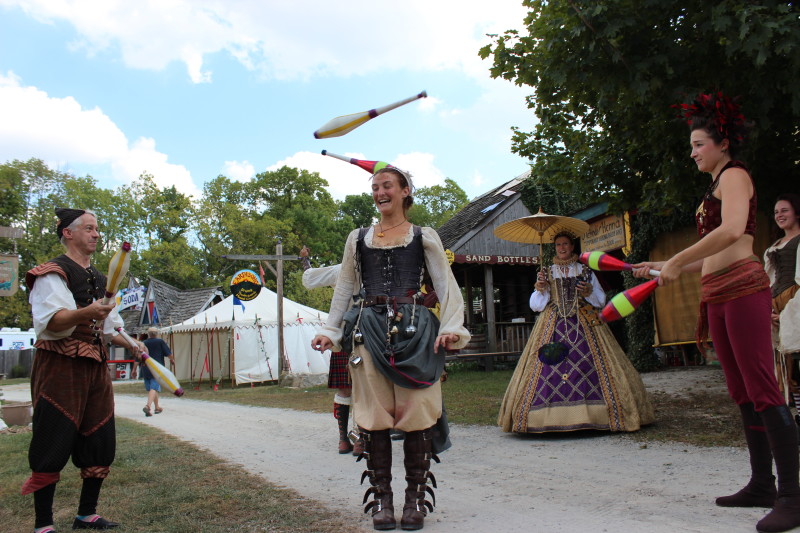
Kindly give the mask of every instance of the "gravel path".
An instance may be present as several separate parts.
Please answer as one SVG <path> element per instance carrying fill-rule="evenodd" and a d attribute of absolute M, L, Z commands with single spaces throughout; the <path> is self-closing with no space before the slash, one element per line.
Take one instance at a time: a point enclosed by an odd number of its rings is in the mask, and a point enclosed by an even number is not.
<path fill-rule="evenodd" d="M 425 532 L 507 532 L 532 531 L 637 533 L 646 532 L 753 532 L 756 521 L 765 513 L 760 509 L 725 509 L 714 506 L 713 497 L 737 490 L 746 480 L 748 461 L 745 449 L 723 448 L 704 449 L 681 445 L 651 444 L 644 446 L 623 435 L 599 433 L 590 435 L 524 436 L 505 434 L 495 427 L 451 426 L 453 447 L 441 455 L 442 463 L 431 468 L 440 484 L 436 493 L 438 508 L 426 518 Z M 352 456 L 335 454 L 337 432 L 331 415 L 269 408 L 251 407 L 168 397 L 163 399 L 164 414 L 145 418 L 142 412 L 143 396 L 116 395 L 116 414 L 163 430 L 281 486 L 289 487 L 344 514 L 367 530 L 371 530 L 370 518 L 360 512 L 363 489 L 357 485 L 364 462 L 356 464 Z M 690 387 L 722 387 L 721 371 L 713 367 L 679 372 L 660 372 L 643 375 L 648 389 L 672 392 Z M 395 500 L 401 502 L 403 485 L 401 442 L 395 442 Z M 14 386 L 4 388 L 5 400 L 30 400 L 26 387 Z"/>

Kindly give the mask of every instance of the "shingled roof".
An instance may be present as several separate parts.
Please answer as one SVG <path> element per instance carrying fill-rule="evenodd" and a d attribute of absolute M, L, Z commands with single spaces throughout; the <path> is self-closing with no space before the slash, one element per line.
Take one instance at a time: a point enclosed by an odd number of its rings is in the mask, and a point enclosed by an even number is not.
<path fill-rule="evenodd" d="M 221 286 L 185 290 L 181 290 L 155 278 L 150 277 L 145 303 L 142 310 L 129 312 L 124 310 L 121 315 L 125 321 L 125 329 L 133 333 L 143 332 L 153 324 L 141 324 L 146 312 L 151 293 L 158 315 L 159 325 L 163 326 L 180 323 L 222 300 Z"/>
<path fill-rule="evenodd" d="M 521 190 L 523 182 L 530 176 L 530 171 L 528 171 L 476 198 L 457 213 L 437 230 L 445 249 L 453 248 L 460 239 L 488 217 L 493 216 L 497 208 L 501 207 L 504 203 L 513 201 L 517 195 L 509 195 L 506 191 L 517 193 Z"/>

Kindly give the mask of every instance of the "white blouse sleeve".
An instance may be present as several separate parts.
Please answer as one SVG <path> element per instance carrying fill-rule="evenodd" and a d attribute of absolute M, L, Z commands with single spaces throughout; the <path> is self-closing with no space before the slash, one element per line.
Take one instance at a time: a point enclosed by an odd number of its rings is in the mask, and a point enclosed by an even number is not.
<path fill-rule="evenodd" d="M 462 295 L 444 251 L 439 235 L 431 227 L 422 227 L 422 240 L 425 257 L 426 269 L 430 276 L 440 304 L 440 322 L 439 335 L 448 334 L 458 334 L 459 340 L 452 345 L 452 349 L 460 349 L 467 345 L 472 335 L 464 326 L 464 303 Z"/>
<path fill-rule="evenodd" d="M 77 309 L 72 293 L 68 289 L 66 282 L 59 274 L 53 272 L 37 277 L 29 296 L 29 302 L 32 308 L 33 325 L 37 338 L 45 340 L 58 340 L 69 336 L 75 330 L 74 326 L 65 330 L 54 332 L 47 329 L 48 324 L 56 313 L 61 310 L 73 310 Z"/>
<path fill-rule="evenodd" d="M 543 311 L 550 299 L 549 287 L 543 291 L 534 290 L 530 297 L 529 304 L 531 310 L 535 312 L 539 312 Z"/>
<path fill-rule="evenodd" d="M 335 287 L 339 273 L 341 269 L 341 264 L 331 266 L 315 268 L 311 268 L 304 271 L 302 278 L 302 283 L 306 289 L 312 289 L 322 287 Z"/>
<path fill-rule="evenodd" d="M 118 311 L 118 306 L 115 306 L 113 310 L 109 314 L 106 318 L 103 325 L 103 333 L 106 335 L 116 336 L 119 333 L 114 328 L 124 328 L 124 322 Z"/>
<path fill-rule="evenodd" d="M 776 271 L 775 266 L 772 262 L 770 256 L 770 252 L 772 252 L 778 248 L 777 245 L 780 241 L 778 241 L 765 250 L 763 258 L 764 260 L 764 268 L 769 278 L 770 286 L 774 285 L 776 277 Z M 800 253 L 800 247 L 798 247 L 798 253 Z"/>
<path fill-rule="evenodd" d="M 341 265 L 335 287 L 327 322 L 317 332 L 327 337 L 333 342 L 333 352 L 341 349 L 340 343 L 343 334 L 341 324 L 344 315 L 349 308 L 353 295 L 357 293 L 361 286 L 360 275 L 356 270 L 355 255 L 358 228 L 350 233 L 347 239 Z"/>
<path fill-rule="evenodd" d="M 795 274 L 794 281 L 795 279 L 795 284 L 800 285 L 800 246 L 798 246 L 795 261 Z"/>
<path fill-rule="evenodd" d="M 601 308 L 605 305 L 606 301 L 606 296 L 600 284 L 598 279 L 593 272 L 590 272 L 590 278 L 593 289 L 592 292 L 586 299 L 591 305 L 597 308 Z"/>

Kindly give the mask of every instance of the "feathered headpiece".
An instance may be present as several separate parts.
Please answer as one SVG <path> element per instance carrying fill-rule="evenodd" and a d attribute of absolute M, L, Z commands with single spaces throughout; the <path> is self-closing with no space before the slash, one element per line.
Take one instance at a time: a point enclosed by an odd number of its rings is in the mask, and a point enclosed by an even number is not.
<path fill-rule="evenodd" d="M 670 106 L 679 110 L 678 116 L 683 119 L 691 126 L 695 118 L 705 120 L 709 126 L 715 128 L 722 137 L 730 140 L 743 141 L 743 135 L 740 130 L 745 126 L 745 117 L 741 112 L 741 108 L 736 99 L 732 99 L 720 92 L 707 94 L 700 93 L 690 104 L 685 103 L 675 104 Z"/>

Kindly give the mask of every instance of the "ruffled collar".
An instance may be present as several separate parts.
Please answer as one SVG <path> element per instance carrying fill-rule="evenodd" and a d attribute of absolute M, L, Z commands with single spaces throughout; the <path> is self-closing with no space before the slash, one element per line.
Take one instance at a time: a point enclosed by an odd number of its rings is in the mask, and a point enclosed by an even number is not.
<path fill-rule="evenodd" d="M 570 265 L 577 262 L 578 258 L 577 254 L 572 254 L 569 259 L 562 260 L 556 257 L 553 258 L 553 264 L 556 265 L 565 266 Z"/>

